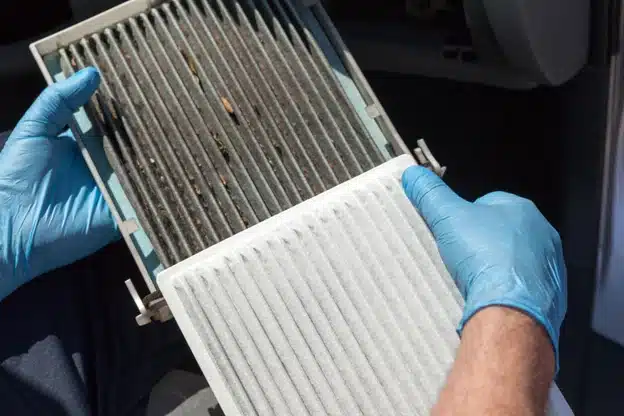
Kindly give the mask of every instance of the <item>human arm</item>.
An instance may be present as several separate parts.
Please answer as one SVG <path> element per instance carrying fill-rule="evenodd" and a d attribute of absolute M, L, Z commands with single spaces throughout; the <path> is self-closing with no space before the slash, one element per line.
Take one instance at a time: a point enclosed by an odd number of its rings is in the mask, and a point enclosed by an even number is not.
<path fill-rule="evenodd" d="M 433 416 L 456 415 L 540 415 L 544 414 L 550 384 L 554 376 L 554 356 L 552 346 L 545 331 L 535 320 L 516 310 L 503 307 L 490 307 L 480 311 L 466 324 L 456 359 L 446 385 L 440 394 L 438 403 L 432 412 Z"/>
<path fill-rule="evenodd" d="M 441 256 L 465 300 L 464 312 L 457 329 L 462 338 L 456 361 L 435 409 L 437 415 L 490 414 L 530 415 L 543 413 L 549 386 L 558 365 L 558 334 L 566 311 L 566 275 L 559 235 L 530 201 L 507 193 L 497 192 L 485 196 L 472 203 L 459 198 L 441 179 L 422 167 L 407 169 L 403 177 L 403 184 L 407 195 L 428 224 L 438 245 Z"/>
<path fill-rule="evenodd" d="M 18 123 L 0 152 L 0 245 L 0 301 L 22 284 L 48 271 L 68 264 L 87 256 L 117 238 L 118 232 L 110 212 L 81 155 L 77 144 L 67 128 L 75 111 L 87 102 L 99 85 L 99 75 L 95 69 L 87 68 L 68 79 L 48 87 L 33 104 Z"/>

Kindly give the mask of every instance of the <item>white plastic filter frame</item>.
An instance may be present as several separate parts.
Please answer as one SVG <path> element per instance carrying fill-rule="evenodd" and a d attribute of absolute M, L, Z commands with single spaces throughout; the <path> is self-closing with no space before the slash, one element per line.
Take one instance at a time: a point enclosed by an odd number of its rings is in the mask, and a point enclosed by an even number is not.
<path fill-rule="evenodd" d="M 329 61 L 336 77 L 369 132 L 383 152 L 387 152 L 383 144 L 390 144 L 395 152 L 408 154 L 409 150 L 399 136 L 352 56 L 333 25 L 319 1 L 296 1 L 304 10 L 305 22 Z M 144 279 L 150 293 L 157 294 L 158 289 L 155 283 L 155 276 L 164 269 L 138 219 L 135 211 L 124 192 L 115 173 L 111 168 L 104 153 L 101 142 L 98 137 L 94 137 L 94 127 L 84 111 L 80 110 L 75 117 L 75 122 L 72 127 L 87 164 L 103 194 Z M 99 32 L 120 22 L 163 4 L 164 0 L 130 0 L 120 5 L 71 27 L 31 44 L 30 49 L 46 81 L 49 85 L 64 78 L 56 53 L 59 49 L 79 40 L 88 35 Z"/>
<path fill-rule="evenodd" d="M 455 328 L 461 316 L 463 301 L 441 260 L 434 240 L 424 222 L 404 194 L 400 183 L 402 171 L 416 162 L 405 154 L 242 232 L 160 273 L 158 283 L 183 333 L 226 415 L 271 414 L 428 414 L 452 364 L 459 341 Z M 550 391 L 549 415 L 567 416 L 573 414 L 554 383 Z"/>

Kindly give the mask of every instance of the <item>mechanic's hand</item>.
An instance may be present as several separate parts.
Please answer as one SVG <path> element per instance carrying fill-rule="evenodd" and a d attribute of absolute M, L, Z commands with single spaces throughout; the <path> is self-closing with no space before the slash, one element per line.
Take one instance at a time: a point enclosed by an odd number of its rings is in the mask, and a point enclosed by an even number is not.
<path fill-rule="evenodd" d="M 502 192 L 491 193 L 471 203 L 460 198 L 437 176 L 427 169 L 417 166 L 406 170 L 403 175 L 403 187 L 408 197 L 421 214 L 431 230 L 437 242 L 442 259 L 449 270 L 466 302 L 463 316 L 458 329 L 460 333 L 468 320 L 482 308 L 495 305 L 511 307 L 523 311 L 544 326 L 553 343 L 557 364 L 559 331 L 567 309 L 567 292 L 566 273 L 560 237 L 531 201 L 514 195 Z"/>
<path fill-rule="evenodd" d="M 48 87 L 38 98 L 18 123 L 0 152 L 0 299 L 4 298 L 22 284 L 43 273 L 68 264 L 89 255 L 118 237 L 118 232 L 109 210 L 89 171 L 71 134 L 66 129 L 75 111 L 87 102 L 100 83 L 99 73 L 93 68 L 86 68 L 68 79 Z"/>

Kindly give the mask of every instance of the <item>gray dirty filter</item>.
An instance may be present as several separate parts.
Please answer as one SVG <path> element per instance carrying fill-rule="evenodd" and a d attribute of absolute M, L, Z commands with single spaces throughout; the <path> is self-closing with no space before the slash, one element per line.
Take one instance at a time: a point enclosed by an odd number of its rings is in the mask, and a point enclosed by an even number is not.
<path fill-rule="evenodd" d="M 96 66 L 102 75 L 102 86 L 87 110 L 106 137 L 104 145 L 107 157 L 163 265 L 168 267 L 226 238 L 380 164 L 383 157 L 340 85 L 327 59 L 306 27 L 298 6 L 284 0 L 172 0 L 123 20 L 62 47 L 57 51 L 63 72 L 68 75 L 86 66 Z"/>

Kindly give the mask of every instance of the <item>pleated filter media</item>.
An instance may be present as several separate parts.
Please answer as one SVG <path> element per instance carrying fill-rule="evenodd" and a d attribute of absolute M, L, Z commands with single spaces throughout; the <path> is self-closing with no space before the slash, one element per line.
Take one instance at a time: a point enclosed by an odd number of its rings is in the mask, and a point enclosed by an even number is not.
<path fill-rule="evenodd" d="M 400 182 L 402 172 L 415 161 L 405 154 L 390 161 L 242 232 L 162 272 L 158 277 L 158 284 L 226 415 L 427 415 L 433 404 L 452 364 L 459 341 L 455 328 L 461 316 L 463 300 L 441 260 L 435 243 L 426 225 L 404 194 Z M 550 398 L 561 399 L 561 395 L 553 384 Z"/>
<path fill-rule="evenodd" d="M 87 106 L 77 114 L 73 128 L 86 160 L 110 207 L 152 294 L 159 290 L 153 283 L 157 273 L 241 231 L 389 160 L 395 155 L 409 153 L 329 19 L 320 1 L 284 0 L 132 0 L 31 45 L 32 52 L 49 84 L 61 80 L 90 65 L 101 74 L 102 84 Z"/>
<path fill-rule="evenodd" d="M 69 75 L 87 66 L 95 66 L 102 75 L 102 86 L 91 107 L 94 117 L 110 127 L 104 143 L 107 156 L 164 266 L 168 267 L 235 233 L 380 163 L 383 157 L 349 104 L 320 49 L 306 46 L 307 39 L 296 30 L 301 21 L 291 4 L 278 1 L 191 1 L 173 0 L 58 49 L 62 69 Z M 106 107 L 111 112 L 110 122 L 106 123 Z M 279 22 L 279 18 L 287 20 L 285 28 Z"/>

